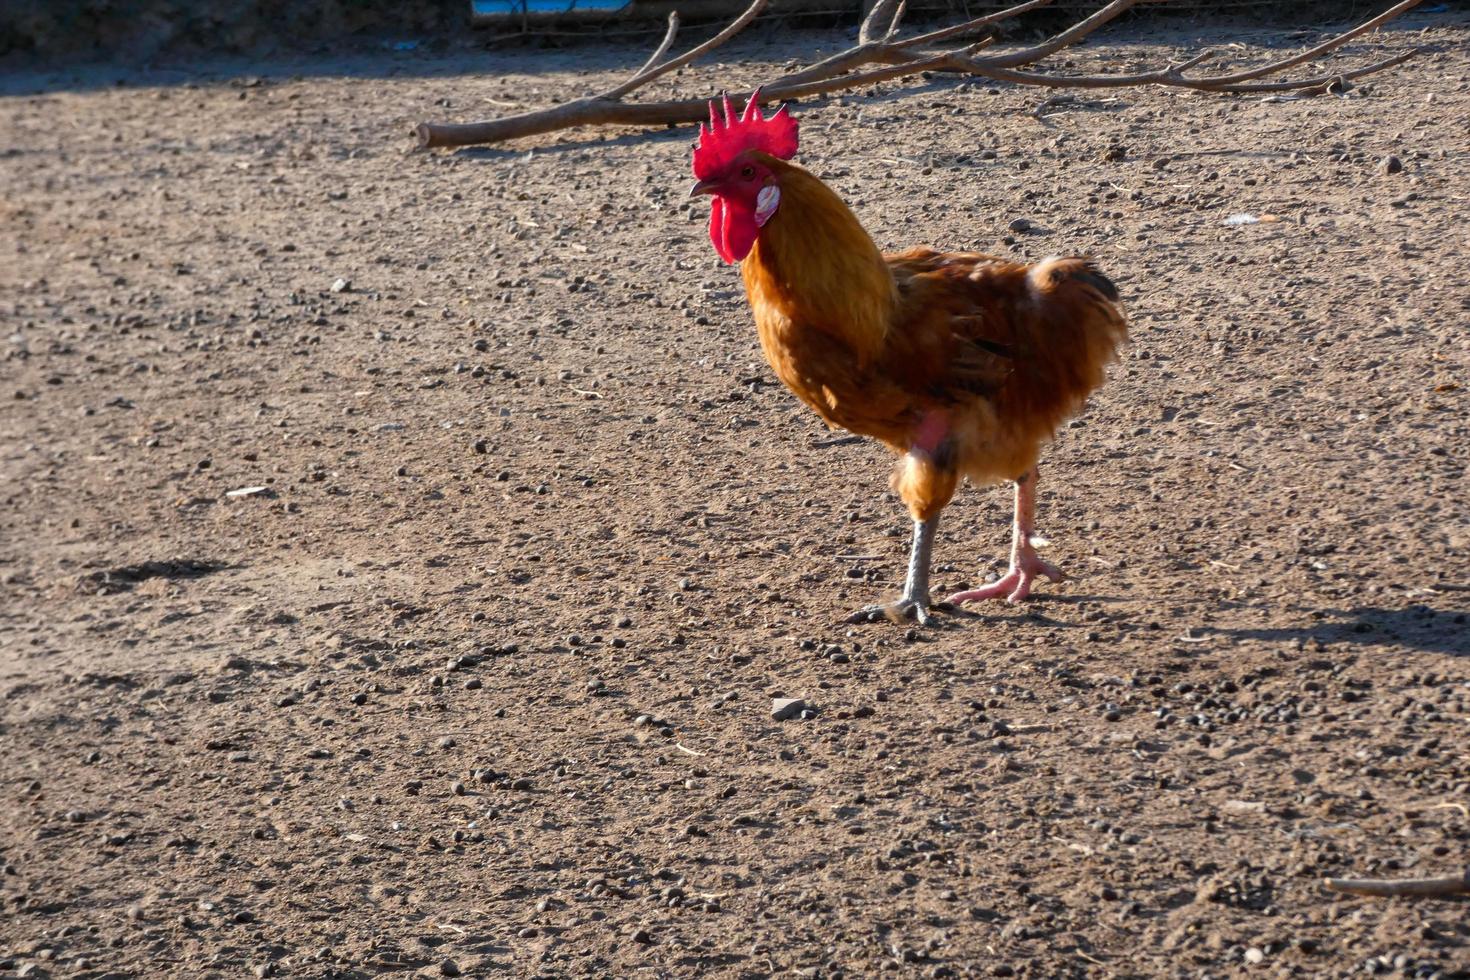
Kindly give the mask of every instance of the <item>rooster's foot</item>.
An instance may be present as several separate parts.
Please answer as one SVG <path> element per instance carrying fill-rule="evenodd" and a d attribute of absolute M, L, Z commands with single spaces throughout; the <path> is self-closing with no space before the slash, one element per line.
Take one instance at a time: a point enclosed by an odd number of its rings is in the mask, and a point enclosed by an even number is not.
<path fill-rule="evenodd" d="M 1030 594 L 1033 581 L 1038 574 L 1043 575 L 1055 583 L 1063 581 L 1064 575 L 1058 568 L 1042 559 L 1032 551 L 1023 553 L 1000 580 L 977 589 L 961 592 L 949 597 L 945 603 L 955 605 L 1004 597 L 1008 603 L 1019 603 Z"/>
<path fill-rule="evenodd" d="M 851 623 L 878 622 L 884 619 L 894 623 L 900 623 L 911 618 L 921 626 L 929 626 L 933 621 L 931 604 L 927 597 L 920 599 L 904 597 L 890 603 L 871 605 L 862 608 L 847 617 L 846 622 Z"/>

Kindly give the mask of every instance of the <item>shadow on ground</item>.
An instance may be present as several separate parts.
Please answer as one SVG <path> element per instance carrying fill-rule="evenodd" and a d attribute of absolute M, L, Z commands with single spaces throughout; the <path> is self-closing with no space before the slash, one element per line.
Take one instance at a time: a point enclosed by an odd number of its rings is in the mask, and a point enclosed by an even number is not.
<path fill-rule="evenodd" d="M 1371 644 L 1394 643 L 1417 651 L 1443 653 L 1458 656 L 1470 656 L 1470 611 L 1438 609 L 1417 605 L 1401 609 L 1362 607 L 1344 610 L 1312 610 L 1303 612 L 1317 621 L 1302 627 L 1260 628 L 1196 627 L 1194 633 L 1203 636 L 1216 636 L 1233 639 L 1253 639 L 1271 643 L 1314 642 L 1325 644 Z"/>

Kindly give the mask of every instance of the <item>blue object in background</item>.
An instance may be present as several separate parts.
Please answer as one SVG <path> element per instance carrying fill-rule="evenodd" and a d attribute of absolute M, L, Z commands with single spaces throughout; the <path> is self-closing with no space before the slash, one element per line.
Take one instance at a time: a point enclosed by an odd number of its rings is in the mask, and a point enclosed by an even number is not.
<path fill-rule="evenodd" d="M 540 14 L 615 13 L 628 6 L 632 0 L 472 0 L 472 14 L 475 20 Z"/>

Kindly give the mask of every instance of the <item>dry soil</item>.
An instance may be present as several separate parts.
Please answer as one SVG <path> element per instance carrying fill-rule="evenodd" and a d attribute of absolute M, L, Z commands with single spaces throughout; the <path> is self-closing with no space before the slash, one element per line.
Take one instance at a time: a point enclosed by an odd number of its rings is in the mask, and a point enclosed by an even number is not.
<path fill-rule="evenodd" d="M 1090 252 L 1123 289 L 1136 343 L 1043 462 L 1041 526 L 1071 578 L 1020 607 L 992 606 L 928 629 L 842 623 L 845 612 L 897 590 L 908 538 L 882 449 L 828 433 L 763 366 L 735 269 L 719 264 L 704 233 L 705 203 L 685 201 L 691 132 L 583 132 L 452 154 L 412 152 L 407 131 L 421 117 L 467 120 L 592 92 L 637 66 L 645 48 L 405 51 L 9 75 L 0 98 L 0 597 L 0 976 L 771 976 L 1465 976 L 1470 928 L 1463 900 L 1371 900 L 1324 893 L 1322 875 L 1418 876 L 1464 869 L 1470 832 L 1470 500 L 1466 479 L 1470 237 L 1470 18 L 1410 16 L 1332 65 L 1423 43 L 1421 57 L 1344 95 L 1298 100 L 1154 90 L 1082 92 L 1035 112 L 1049 93 L 941 78 L 801 106 L 804 160 L 846 197 L 885 248 L 925 243 L 1023 256 Z M 1066 57 L 1081 72 L 1156 66 L 1211 42 L 1238 65 L 1298 49 L 1323 35 L 1205 23 L 1116 30 Z M 943 590 L 979 583 L 1005 566 L 1010 498 L 1003 488 L 970 488 L 947 511 L 935 576 Z M 740 90 L 843 36 L 763 28 L 650 93 Z M 772 720 L 777 696 L 806 697 L 815 717 Z"/>

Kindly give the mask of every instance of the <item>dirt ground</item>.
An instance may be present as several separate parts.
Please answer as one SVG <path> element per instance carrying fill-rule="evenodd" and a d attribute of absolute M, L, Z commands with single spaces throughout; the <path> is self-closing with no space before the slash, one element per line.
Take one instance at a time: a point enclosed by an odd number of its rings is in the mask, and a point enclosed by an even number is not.
<path fill-rule="evenodd" d="M 1470 16 L 1414 14 L 1350 56 L 1423 43 L 1425 55 L 1345 96 L 1287 100 L 1156 91 L 1087 92 L 1033 115 L 1048 93 L 935 78 L 900 100 L 897 85 L 801 107 L 804 160 L 848 198 L 883 247 L 927 243 L 1026 256 L 1091 252 L 1122 287 L 1136 341 L 1084 416 L 1064 430 L 1042 466 L 1041 525 L 1069 578 L 1018 609 L 996 605 L 925 630 L 842 622 L 845 612 L 897 591 L 909 533 L 880 447 L 839 441 L 774 381 L 761 359 L 735 269 L 718 264 L 705 232 L 706 203 L 685 201 L 691 132 L 584 133 L 462 153 L 411 153 L 408 131 L 419 118 L 470 119 L 589 92 L 637 66 L 646 49 L 396 52 L 7 76 L 0 84 L 0 406 L 0 977 L 735 976 L 1467 976 L 1470 926 L 1464 901 L 1356 899 L 1322 891 L 1322 875 L 1416 876 L 1459 872 L 1470 860 L 1470 499 L 1466 478 L 1470 368 Z M 1204 23 L 1118 30 L 1068 56 L 1081 71 L 1159 64 L 1209 42 L 1244 62 L 1320 37 Z M 948 510 L 938 550 L 940 595 L 1004 569 L 1009 491 L 972 487 Z M 762 29 L 660 91 L 737 90 L 842 35 Z M 807 697 L 817 716 L 773 721 L 776 696 Z"/>

